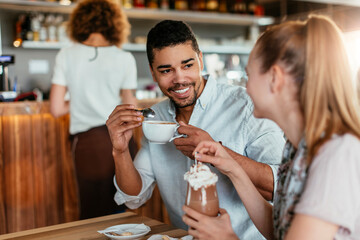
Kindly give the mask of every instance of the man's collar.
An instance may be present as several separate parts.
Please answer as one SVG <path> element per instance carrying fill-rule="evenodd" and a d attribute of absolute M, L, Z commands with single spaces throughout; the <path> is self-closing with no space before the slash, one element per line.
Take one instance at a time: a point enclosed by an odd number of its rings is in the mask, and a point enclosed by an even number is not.
<path fill-rule="evenodd" d="M 203 76 L 203 80 L 206 80 L 206 84 L 203 90 L 203 91 L 197 101 L 199 101 L 200 106 L 204 109 L 210 101 L 213 96 L 213 92 L 216 87 L 216 80 L 213 78 L 208 74 Z"/>
<path fill-rule="evenodd" d="M 168 101 L 168 113 L 172 116 L 176 116 L 176 112 L 174 103 L 169 98 Z"/>

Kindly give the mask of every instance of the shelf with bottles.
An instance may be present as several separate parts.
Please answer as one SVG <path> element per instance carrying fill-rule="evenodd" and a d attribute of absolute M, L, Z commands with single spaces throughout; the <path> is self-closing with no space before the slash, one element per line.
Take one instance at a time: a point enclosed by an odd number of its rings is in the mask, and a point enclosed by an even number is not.
<path fill-rule="evenodd" d="M 240 25 L 244 26 L 255 25 L 263 26 L 273 24 L 275 18 L 262 16 L 263 17 L 243 14 L 245 15 L 229 13 L 207 12 L 182 11 L 172 10 L 146 9 L 141 9 L 134 8 L 130 9 L 125 10 L 129 18 L 136 19 L 162 20 L 168 19 L 177 20 L 182 20 L 188 22 L 210 24 Z"/>
<path fill-rule="evenodd" d="M 125 8 L 125 11 L 129 19 L 138 19 L 161 20 L 166 19 L 183 20 L 189 22 L 211 24 L 244 25 L 242 26 L 257 25 L 268 25 L 274 23 L 274 18 L 266 16 L 257 16 L 249 14 L 244 14 L 210 11 L 212 12 L 202 11 L 179 10 L 155 8 L 140 8 L 135 7 L 131 8 Z M 67 14 L 71 12 L 76 3 L 72 3 L 68 0 L 64 0 L 56 2 L 54 1 L 37 1 L 15 0 L 0 0 L 0 8 L 19 11 L 53 12 Z M 235 11 L 242 12 L 241 8 Z M 263 13 L 258 14 L 262 15 Z"/>
<path fill-rule="evenodd" d="M 248 43 L 241 44 L 221 45 L 201 45 L 200 43 L 200 48 L 203 53 L 207 53 L 230 54 L 249 54 L 252 48 L 252 45 Z M 46 42 L 34 41 L 22 41 L 22 48 L 29 49 L 59 49 L 65 47 L 70 46 L 71 42 L 50 42 L 44 41 Z M 122 46 L 124 50 L 132 52 L 146 52 L 146 44 L 127 43 Z"/>
<path fill-rule="evenodd" d="M 31 12 L 19 12 L 15 25 L 15 38 L 13 42 L 13 47 L 20 47 L 30 49 L 59 49 L 69 45 L 70 41 L 67 36 L 66 31 L 66 20 L 67 16 L 64 14 L 53 13 Z M 199 24 L 195 24 L 199 31 L 198 39 L 204 53 L 235 54 L 248 54 L 259 34 L 259 23 L 250 25 L 254 18 L 250 17 L 247 23 L 251 26 L 241 27 L 233 24 L 221 25 L 216 27 L 219 34 L 209 33 L 214 31 L 216 26 L 208 28 L 209 25 Z M 123 48 L 128 51 L 135 52 L 145 52 L 145 48 L 146 36 L 143 36 L 143 33 L 148 31 L 140 28 L 134 35 L 129 44 L 125 44 Z M 158 15 L 152 13 L 153 10 L 129 9 L 132 12 L 146 12 L 149 14 L 148 18 L 155 16 L 159 19 Z M 219 13 L 206 13 L 200 12 L 195 16 L 199 19 L 206 21 L 206 18 L 202 18 L 202 14 L 210 14 L 219 15 Z M 144 25 L 142 20 L 134 24 L 139 27 Z M 171 18 L 175 18 L 178 12 L 174 11 Z M 179 12 L 183 18 L 186 12 Z M 228 14 L 231 21 L 234 21 L 231 14 Z M 139 14 L 139 18 L 144 18 L 144 14 Z M 166 18 L 167 15 L 162 15 Z"/>

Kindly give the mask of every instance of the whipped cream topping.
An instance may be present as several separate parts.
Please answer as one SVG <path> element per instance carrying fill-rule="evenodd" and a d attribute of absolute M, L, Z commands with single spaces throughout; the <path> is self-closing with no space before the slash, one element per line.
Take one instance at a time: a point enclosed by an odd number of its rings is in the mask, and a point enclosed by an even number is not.
<path fill-rule="evenodd" d="M 215 173 L 211 172 L 210 168 L 208 166 L 201 163 L 199 163 L 196 165 L 191 166 L 189 171 L 184 174 L 184 178 L 195 191 L 202 187 L 206 187 L 210 185 L 213 185 L 218 181 L 218 177 Z"/>

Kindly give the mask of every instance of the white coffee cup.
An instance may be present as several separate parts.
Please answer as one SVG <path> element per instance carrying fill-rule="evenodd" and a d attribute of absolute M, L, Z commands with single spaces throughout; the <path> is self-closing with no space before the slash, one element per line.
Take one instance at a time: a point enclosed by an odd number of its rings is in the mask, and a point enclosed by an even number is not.
<path fill-rule="evenodd" d="M 182 135 L 178 135 L 176 131 L 179 126 L 179 125 L 174 122 L 164 121 L 143 121 L 142 126 L 143 132 L 146 138 L 152 143 L 160 144 L 164 144 L 170 142 L 176 138 L 184 136 Z"/>

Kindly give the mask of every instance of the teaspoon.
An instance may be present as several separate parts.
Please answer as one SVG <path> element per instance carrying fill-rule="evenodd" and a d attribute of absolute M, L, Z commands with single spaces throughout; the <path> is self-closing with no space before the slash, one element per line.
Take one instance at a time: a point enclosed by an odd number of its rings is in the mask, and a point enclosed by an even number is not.
<path fill-rule="evenodd" d="M 135 109 L 135 111 L 137 111 L 141 112 L 144 117 L 147 118 L 154 118 L 155 116 L 155 112 L 150 108 L 146 108 L 144 109 Z"/>

